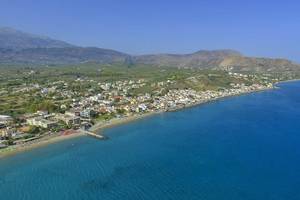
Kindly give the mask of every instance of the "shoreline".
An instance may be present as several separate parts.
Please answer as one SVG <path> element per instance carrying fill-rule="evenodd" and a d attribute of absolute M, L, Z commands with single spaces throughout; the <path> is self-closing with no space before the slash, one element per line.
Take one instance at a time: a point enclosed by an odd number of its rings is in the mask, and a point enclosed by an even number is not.
<path fill-rule="evenodd" d="M 21 144 L 22 145 L 8 147 L 5 149 L 0 150 L 0 159 L 3 158 L 18 154 L 24 152 L 32 150 L 36 148 L 44 147 L 51 144 L 71 139 L 85 136 L 88 137 L 93 137 L 91 136 L 87 136 L 86 131 L 80 130 L 76 130 L 75 133 L 67 135 L 63 135 L 53 134 L 54 135 L 45 136 L 37 140 L 33 141 L 29 143 Z M 147 112 L 149 113 L 145 113 L 137 115 L 129 116 L 130 117 L 116 118 L 111 120 L 107 122 L 101 123 L 97 123 L 91 127 L 88 131 L 93 132 L 102 136 L 104 140 L 108 137 L 98 133 L 102 130 L 134 121 L 148 117 L 157 114 L 162 113 L 164 112 Z"/>
<path fill-rule="evenodd" d="M 272 88 L 268 88 L 252 91 L 247 92 L 233 95 L 225 96 L 213 99 L 203 101 L 190 104 L 182 106 L 175 107 L 175 108 L 170 110 L 154 111 L 136 115 L 134 115 L 126 117 L 119 118 L 115 118 L 105 123 L 97 123 L 90 128 L 89 131 L 99 134 L 99 131 L 116 126 L 128 123 L 149 117 L 154 115 L 161 114 L 167 112 L 174 112 L 179 111 L 184 109 L 202 105 L 208 103 L 209 103 L 227 98 L 238 96 L 245 95 L 253 93 L 260 92 L 268 90 L 277 89 L 274 87 Z"/>
<path fill-rule="evenodd" d="M 74 138 L 85 136 L 85 134 L 81 131 L 76 131 L 78 132 L 68 135 L 61 135 L 55 134 L 47 136 L 45 136 L 41 138 L 36 141 L 32 141 L 31 143 L 20 144 L 22 145 L 8 147 L 5 149 L 0 150 L 0 159 L 20 153 L 32 150 L 36 148 L 44 147 L 45 146 L 55 143 L 63 141 Z"/>
<path fill-rule="evenodd" d="M 102 123 L 97 123 L 90 128 L 89 131 L 94 132 L 98 134 L 99 134 L 99 131 L 116 126 L 128 123 L 135 121 L 158 114 L 165 112 L 163 111 L 152 111 L 154 112 L 149 112 L 141 114 L 128 116 L 126 117 L 119 118 L 115 118 L 109 121 Z"/>
<path fill-rule="evenodd" d="M 275 83 L 274 84 L 274 85 L 282 83 L 295 82 L 300 81 L 300 79 L 292 79 L 290 80 L 279 81 Z"/>
<path fill-rule="evenodd" d="M 169 110 L 152 111 L 145 113 L 118 118 L 115 118 L 108 121 L 103 122 L 99 122 L 92 126 L 88 131 L 101 135 L 105 139 L 107 137 L 99 132 L 105 129 L 110 128 L 142 119 L 158 114 L 166 112 L 174 112 L 179 111 L 186 108 L 189 108 L 216 101 L 231 97 L 244 95 L 252 93 L 275 89 L 277 88 L 275 87 L 272 88 L 267 88 L 256 90 L 226 96 L 215 98 L 194 103 L 182 106 L 178 106 Z M 6 157 L 20 153 L 35 149 L 36 148 L 43 147 L 53 143 L 60 142 L 66 140 L 84 136 L 88 135 L 82 130 L 76 130 L 76 132 L 72 134 L 68 135 L 61 135 L 55 134 L 43 137 L 37 140 L 30 143 L 26 143 L 21 145 L 8 147 L 5 149 L 0 150 L 0 159 Z M 292 81 L 298 81 L 296 80 L 289 80 Z"/>

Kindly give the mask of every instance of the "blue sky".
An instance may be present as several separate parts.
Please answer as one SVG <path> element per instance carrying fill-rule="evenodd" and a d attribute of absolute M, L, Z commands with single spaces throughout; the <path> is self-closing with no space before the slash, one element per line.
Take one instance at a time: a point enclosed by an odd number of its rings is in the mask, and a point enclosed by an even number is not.
<path fill-rule="evenodd" d="M 86 46 L 94 46 L 113 49 L 133 54 L 158 53 L 188 53 L 203 49 L 235 49 L 246 55 L 252 56 L 285 57 L 300 62 L 300 2 L 293 0 L 278 1 L 264 0 L 229 0 L 225 1 L 215 0 L 116 0 L 0 0 L 0 26 L 8 26 L 28 32 L 45 35 L 79 45 Z"/>

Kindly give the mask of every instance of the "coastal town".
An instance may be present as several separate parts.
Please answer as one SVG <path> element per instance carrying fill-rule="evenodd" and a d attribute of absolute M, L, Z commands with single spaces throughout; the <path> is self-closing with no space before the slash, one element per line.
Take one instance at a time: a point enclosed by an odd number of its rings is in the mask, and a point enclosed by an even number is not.
<path fill-rule="evenodd" d="M 256 75 L 248 75 L 229 72 L 227 75 L 235 80 L 243 80 L 238 83 L 230 83 L 227 88 L 209 89 L 197 91 L 191 87 L 176 88 L 172 87 L 177 84 L 177 80 L 171 79 L 155 82 L 150 82 L 144 79 L 128 80 L 120 80 L 113 82 L 100 82 L 90 79 L 77 78 L 74 82 L 79 85 L 84 85 L 90 82 L 92 86 L 89 89 L 81 91 L 74 89 L 74 85 L 67 81 L 62 80 L 44 84 L 35 83 L 23 84 L 14 87 L 10 92 L 16 95 L 23 95 L 24 97 L 29 93 L 35 98 L 39 98 L 44 99 L 42 105 L 37 107 L 35 111 L 17 115 L 18 116 L 0 115 L 0 149 L 4 150 L 30 144 L 48 137 L 71 135 L 75 133 L 93 133 L 98 129 L 116 121 L 120 121 L 155 113 L 172 111 L 225 97 L 273 88 L 273 82 L 277 80 L 271 80 L 267 77 L 263 77 L 258 80 Z M 195 77 L 188 77 L 187 80 L 194 81 Z M 148 87 L 152 88 L 150 92 L 144 89 Z M 139 91 L 143 91 L 135 94 L 133 91 Z M 5 90 L 1 90 L 3 95 Z"/>
<path fill-rule="evenodd" d="M 172 0 L 43 0 L 0 0 L 0 200 L 300 200 L 300 98 L 300 0 L 283 1 L 195 0 L 186 1 Z"/>

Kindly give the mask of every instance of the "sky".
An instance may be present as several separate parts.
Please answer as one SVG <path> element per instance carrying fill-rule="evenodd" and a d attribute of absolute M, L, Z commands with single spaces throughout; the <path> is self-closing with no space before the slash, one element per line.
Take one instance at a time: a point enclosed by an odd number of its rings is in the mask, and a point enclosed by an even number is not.
<path fill-rule="evenodd" d="M 81 46 L 92 46 L 113 49 L 132 54 L 173 53 L 191 53 L 199 50 L 228 49 L 237 50 L 248 56 L 287 58 L 300 63 L 300 1 L 292 0 L 184 0 L 51 0 L 0 0 L 0 26 L 16 28 L 23 31 L 47 36 Z"/>

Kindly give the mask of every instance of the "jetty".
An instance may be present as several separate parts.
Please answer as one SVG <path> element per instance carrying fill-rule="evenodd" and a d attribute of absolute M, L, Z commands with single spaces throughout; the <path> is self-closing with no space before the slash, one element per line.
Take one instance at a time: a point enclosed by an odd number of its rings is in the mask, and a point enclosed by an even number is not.
<path fill-rule="evenodd" d="M 96 138 L 99 139 L 104 139 L 106 138 L 102 135 L 97 134 L 89 131 L 83 131 L 85 134 Z"/>

